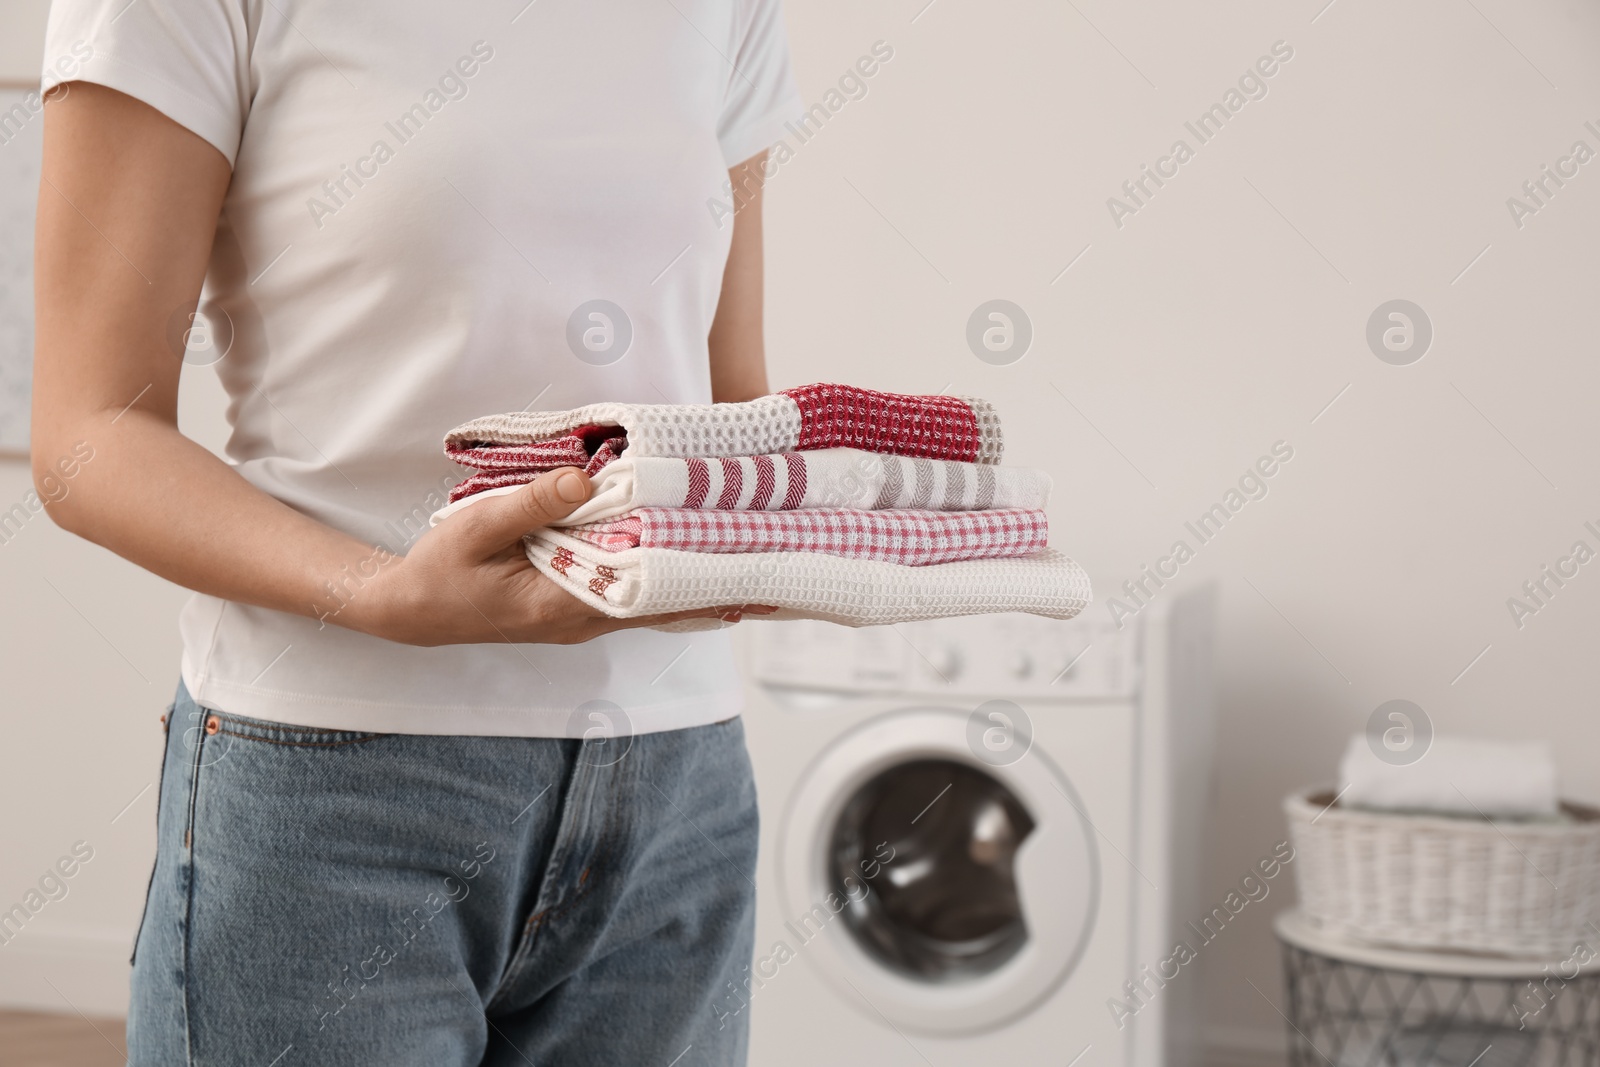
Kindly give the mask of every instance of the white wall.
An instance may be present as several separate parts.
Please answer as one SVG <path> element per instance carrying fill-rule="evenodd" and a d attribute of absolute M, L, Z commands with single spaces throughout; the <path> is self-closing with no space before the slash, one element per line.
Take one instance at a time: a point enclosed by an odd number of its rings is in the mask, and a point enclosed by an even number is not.
<path fill-rule="evenodd" d="M 57 528 L 40 514 L 0 548 L 0 711 L 4 716 L 4 765 L 0 786 L 0 912 L 17 903 L 76 841 L 89 842 L 94 857 L 69 880 L 67 897 L 50 903 L 11 941 L 0 946 L 0 1005 L 122 1015 L 127 998 L 126 964 L 153 855 L 155 782 L 161 754 L 160 720 L 177 684 L 176 612 L 186 593 Z M 0 81 L 36 78 L 48 5 L 40 0 L 9 0 L 0 11 Z M 203 371 L 185 375 L 181 408 L 185 430 L 219 452 L 225 431 L 216 376 Z M 22 499 L 32 486 L 27 461 L 0 457 L 0 512 Z"/>
<path fill-rule="evenodd" d="M 0 80 L 36 80 L 39 72 L 42 44 L 49 4 L 46 0 L 9 0 L 0 14 Z"/>
<path fill-rule="evenodd" d="M 1592 713 L 1600 579 L 1587 568 L 1519 631 L 1505 601 L 1600 519 L 1591 411 L 1600 371 L 1592 358 L 1600 163 L 1590 165 L 1519 231 L 1504 203 L 1528 179 L 1600 124 L 1599 12 L 1578 0 L 1376 3 L 1074 4 L 790 0 L 789 20 L 803 92 L 812 102 L 880 38 L 896 55 L 779 173 L 769 190 L 769 342 L 777 385 L 834 379 L 901 391 L 974 393 L 995 399 L 1006 419 L 1009 460 L 1048 466 L 1058 481 L 1053 537 L 1088 566 L 1104 599 L 1155 559 L 1275 441 L 1289 441 L 1295 456 L 1181 574 L 1222 582 L 1220 785 L 1209 879 L 1218 896 L 1282 835 L 1281 795 L 1332 775 L 1336 748 L 1385 699 L 1416 700 L 1441 732 L 1555 738 L 1569 794 L 1600 800 L 1600 719 Z M 97 857 L 14 943 L 0 948 L 0 1001 L 65 1006 L 46 978 L 86 1009 L 112 1010 L 149 867 L 153 789 L 111 821 L 156 775 L 160 715 L 175 683 L 178 591 L 39 521 L 0 551 L 7 760 L 0 782 L 0 907 L 6 906 L 78 838 L 92 841 Z M 1279 980 L 1267 909 L 1229 931 L 1203 963 L 1216 1040 L 1233 1049 L 1275 1046 L 1283 1024 L 1246 980 L 1274 994 Z M 1115 227 L 1105 200 L 1158 156 L 1261 55 L 1284 39 L 1295 58 L 1137 214 Z M 1011 367 L 981 364 L 964 342 L 968 314 L 995 296 L 1021 304 L 1035 324 L 1032 351 Z M 1431 351 L 1411 367 L 1380 363 L 1363 339 L 1369 313 L 1399 296 L 1421 304 L 1436 328 Z M 183 418 L 207 444 L 220 440 L 214 379 L 191 371 Z M 0 42 L 37 30 L 36 9 L 10 2 L 0 15 Z M 29 482 L 22 463 L 0 462 L 0 503 L 19 499 Z"/>
<path fill-rule="evenodd" d="M 1296 454 L 1182 574 L 1222 582 L 1220 782 L 1209 880 L 1215 900 L 1285 833 L 1278 801 L 1295 786 L 1333 778 L 1337 749 L 1379 703 L 1402 696 L 1423 706 L 1439 731 L 1555 739 L 1568 792 L 1600 800 L 1600 718 L 1594 714 L 1600 566 L 1587 568 L 1519 632 L 1504 605 L 1525 581 L 1600 523 L 1594 424 L 1593 306 L 1600 273 L 1600 161 L 1589 165 L 1518 231 L 1504 201 L 1581 137 L 1600 150 L 1584 119 L 1600 124 L 1600 12 L 1569 0 L 1380 3 L 1320 0 L 1194 4 L 894 2 L 792 1 L 788 10 L 804 94 L 813 101 L 879 37 L 896 56 L 779 174 L 770 190 L 768 338 L 780 384 L 835 378 L 901 391 L 942 390 L 993 397 L 1006 417 L 1007 460 L 1047 465 L 1058 479 L 1052 535 L 1088 567 L 1103 598 L 1154 561 L 1278 439 Z M 1284 1024 L 1245 980 L 1275 994 L 1280 976 L 1268 919 L 1287 891 L 1212 948 L 1201 975 L 1220 1042 L 1271 1047 Z M 1295 57 L 1120 230 L 1105 201 L 1171 144 L 1256 59 L 1282 38 Z M 965 347 L 964 322 L 979 302 L 1000 296 L 1023 306 L 1036 326 L 1032 350 L 1014 366 L 988 367 Z M 1411 367 L 1380 363 L 1363 340 L 1368 314 L 1393 297 L 1418 302 L 1436 325 L 1432 350 Z"/>

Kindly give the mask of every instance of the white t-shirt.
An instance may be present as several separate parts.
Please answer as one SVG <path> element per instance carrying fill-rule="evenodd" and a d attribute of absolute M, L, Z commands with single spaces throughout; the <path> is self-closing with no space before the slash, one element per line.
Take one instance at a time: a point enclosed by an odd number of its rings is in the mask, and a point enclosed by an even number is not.
<path fill-rule="evenodd" d="M 598 401 L 704 403 L 711 400 L 707 344 L 733 228 L 726 209 L 727 169 L 773 144 L 802 109 L 791 71 L 779 0 L 643 0 L 609 3 L 508 0 L 54 0 L 44 62 L 93 49 L 75 76 L 141 99 L 216 146 L 235 167 L 216 234 L 191 362 L 212 359 L 231 400 L 228 454 L 249 482 L 308 515 L 374 544 L 404 552 L 462 473 L 440 451 L 445 431 L 474 416 L 529 407 L 563 409 Z M 243 715 L 330 728 L 392 732 L 580 736 L 598 712 L 640 733 L 710 723 L 740 711 L 740 689 L 726 635 L 625 631 L 576 646 L 485 644 L 418 649 L 306 618 L 196 595 L 182 613 L 183 679 L 198 702 Z M 360 596 L 359 576 L 330 575 L 346 599 Z"/>

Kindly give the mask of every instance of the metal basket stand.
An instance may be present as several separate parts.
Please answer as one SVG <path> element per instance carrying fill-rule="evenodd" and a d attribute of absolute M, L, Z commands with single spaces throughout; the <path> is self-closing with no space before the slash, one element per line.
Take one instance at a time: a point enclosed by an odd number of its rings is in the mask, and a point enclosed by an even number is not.
<path fill-rule="evenodd" d="M 1545 961 L 1393 949 L 1341 940 L 1313 927 L 1296 908 L 1277 915 L 1274 925 L 1282 947 L 1288 1002 L 1289 1067 L 1600 1067 L 1600 930 L 1563 956 Z"/>

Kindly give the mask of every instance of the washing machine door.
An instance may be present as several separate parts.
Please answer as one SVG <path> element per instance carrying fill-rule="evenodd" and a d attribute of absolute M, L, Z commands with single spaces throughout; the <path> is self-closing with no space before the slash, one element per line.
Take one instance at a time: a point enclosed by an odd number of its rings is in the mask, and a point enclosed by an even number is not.
<path fill-rule="evenodd" d="M 969 715 L 944 709 L 918 708 L 888 713 L 839 738 L 806 770 L 795 789 L 779 835 L 778 871 L 787 933 L 795 939 L 794 953 L 813 962 L 845 1000 L 881 1022 L 929 1033 L 962 1034 L 991 1030 L 1031 1011 L 1071 974 L 1092 928 L 1100 879 L 1093 837 L 1071 783 L 1036 749 L 1009 765 L 995 766 L 977 758 L 969 747 Z"/>

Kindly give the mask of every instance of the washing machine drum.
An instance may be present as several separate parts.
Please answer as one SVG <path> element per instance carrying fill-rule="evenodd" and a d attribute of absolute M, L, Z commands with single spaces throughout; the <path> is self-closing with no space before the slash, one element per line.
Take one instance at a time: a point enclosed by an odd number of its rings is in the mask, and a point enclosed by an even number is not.
<path fill-rule="evenodd" d="M 836 819 L 830 839 L 831 873 L 836 891 L 851 902 L 842 914 L 855 937 L 876 959 L 903 972 L 933 982 L 991 973 L 1013 957 L 1029 937 L 1016 883 L 1015 860 L 1019 844 L 1034 830 L 1034 821 L 1013 792 L 991 775 L 968 765 L 947 760 L 923 759 L 899 764 L 874 776 L 857 790 Z M 882 870 L 867 894 L 851 893 L 865 872 Z"/>
<path fill-rule="evenodd" d="M 1098 904 L 1099 868 L 1091 830 L 1072 785 L 1038 747 L 1003 766 L 984 760 L 969 741 L 970 715 L 940 708 L 908 708 L 867 721 L 826 747 L 796 782 L 778 835 L 777 873 L 786 932 L 842 998 L 881 1024 L 939 1034 L 974 1034 L 993 1029 L 1034 1010 L 1071 974 L 1088 941 Z"/>

